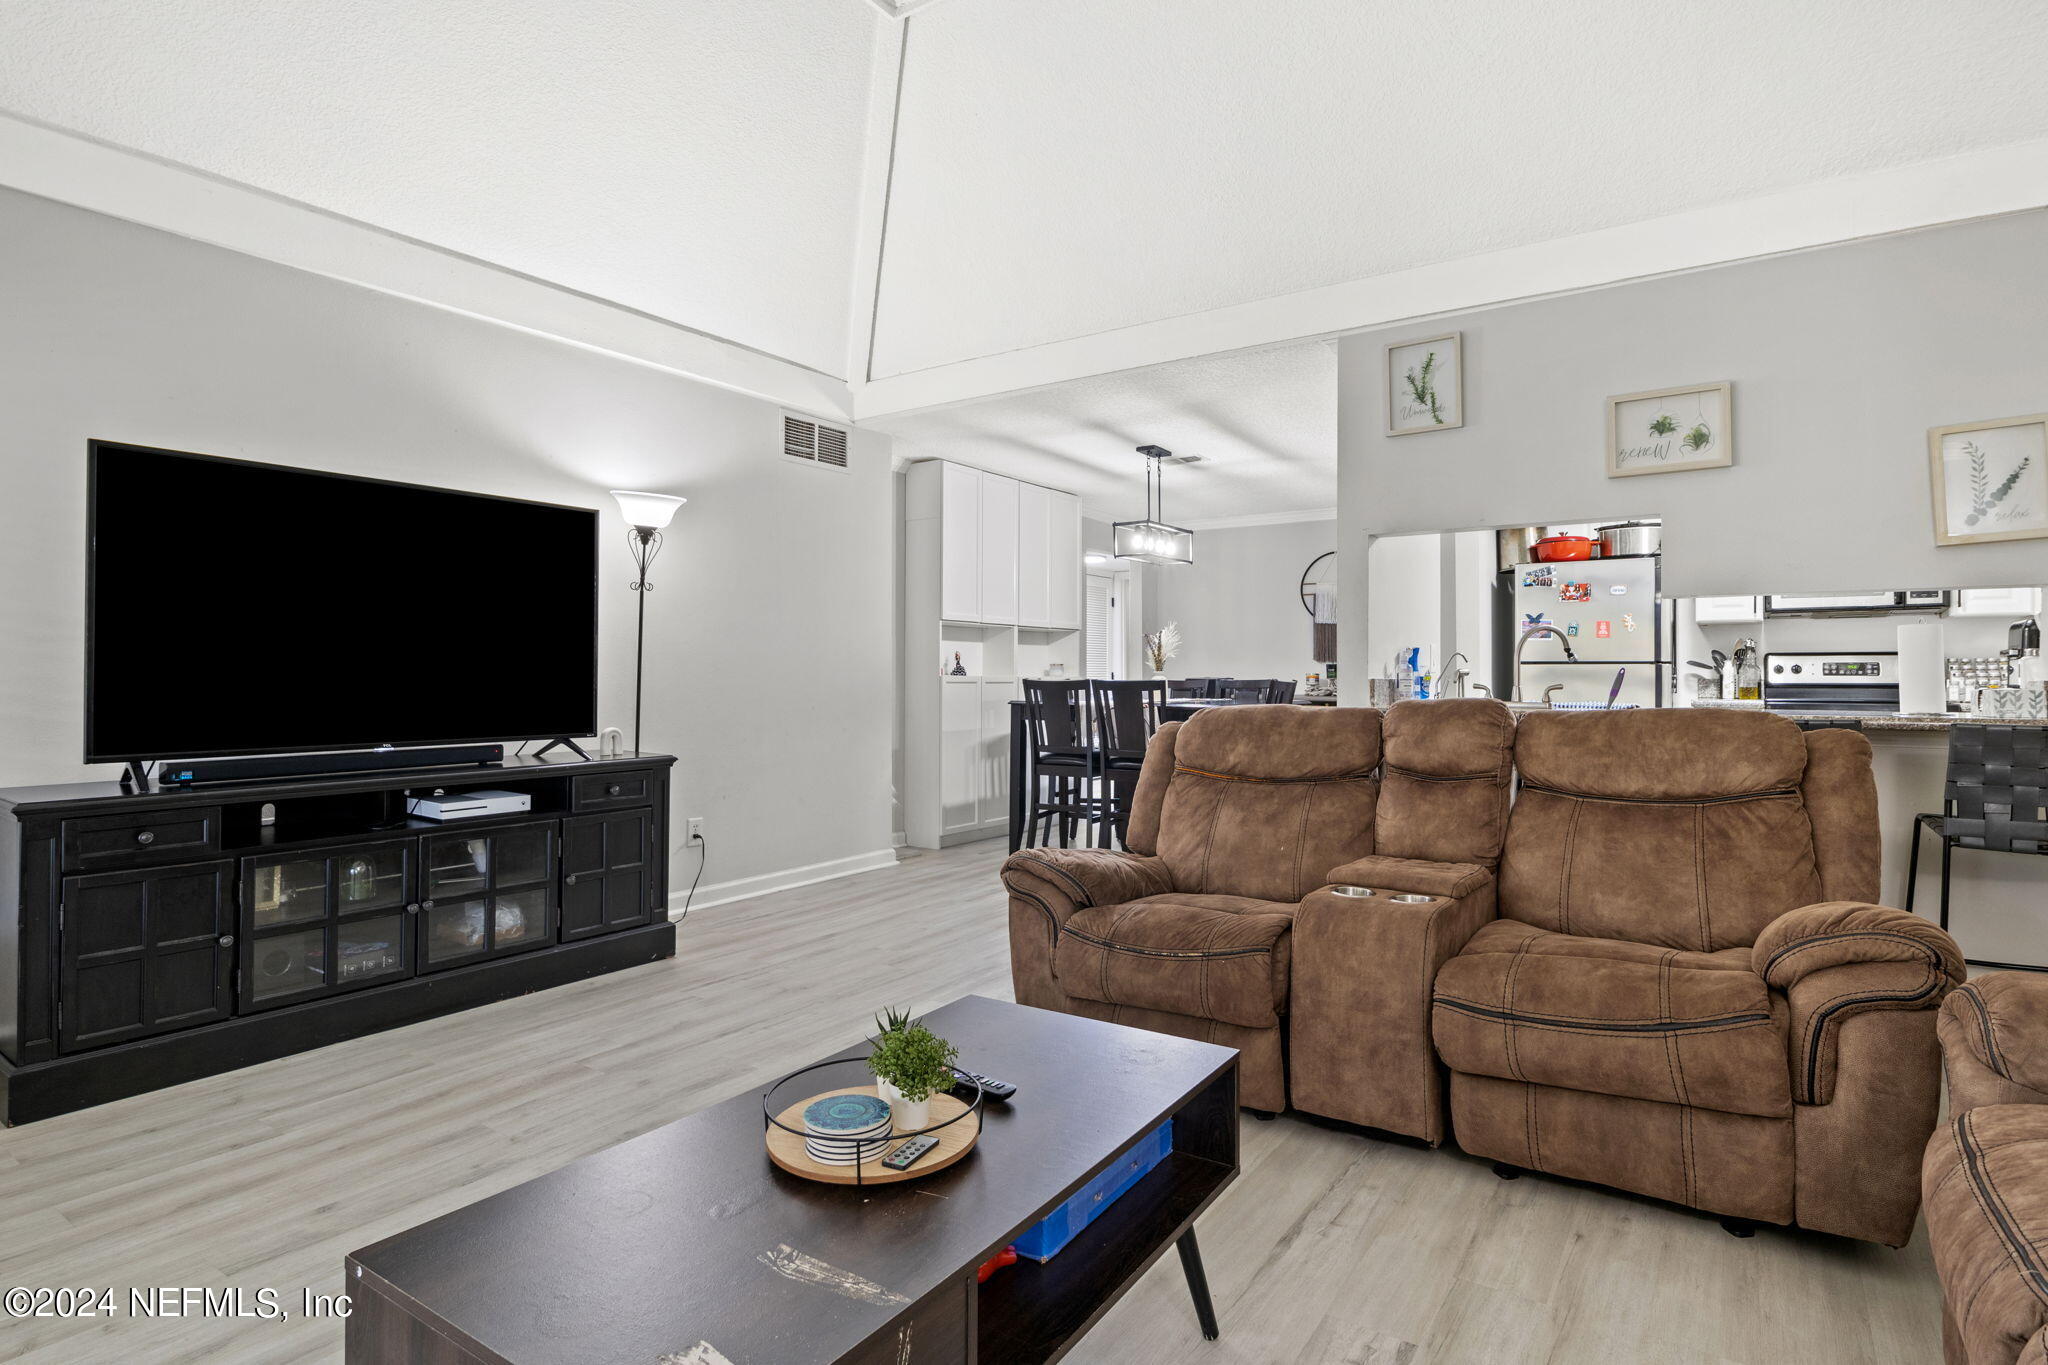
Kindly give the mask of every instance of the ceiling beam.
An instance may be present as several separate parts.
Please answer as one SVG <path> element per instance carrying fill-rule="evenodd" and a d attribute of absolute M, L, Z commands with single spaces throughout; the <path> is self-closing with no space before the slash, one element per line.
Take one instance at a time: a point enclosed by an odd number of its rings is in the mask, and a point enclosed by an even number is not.
<path fill-rule="evenodd" d="M 0 114 L 0 185 L 356 285 L 603 353 L 819 416 L 848 420 L 852 395 L 844 380 L 717 336 L 204 172 L 11 115 Z"/>
<path fill-rule="evenodd" d="M 870 380 L 855 386 L 855 418 L 865 421 L 1189 358 L 1428 319 L 1513 302 L 2048 205 L 2048 138 L 1805 186 L 1592 232 Z"/>

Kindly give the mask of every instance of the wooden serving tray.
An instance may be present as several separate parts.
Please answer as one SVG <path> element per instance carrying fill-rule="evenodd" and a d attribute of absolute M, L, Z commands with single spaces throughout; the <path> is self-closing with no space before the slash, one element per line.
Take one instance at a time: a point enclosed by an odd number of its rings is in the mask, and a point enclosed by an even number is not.
<path fill-rule="evenodd" d="M 766 1127 L 766 1145 L 771 1161 L 790 1174 L 814 1181 L 846 1186 L 895 1183 L 919 1178 L 954 1165 L 974 1147 L 980 1134 L 981 1117 L 978 1113 L 935 1131 L 939 1143 L 906 1171 L 896 1171 L 880 1165 L 880 1157 L 860 1163 L 857 1178 L 855 1165 L 830 1165 L 810 1157 L 802 1131 L 804 1110 L 812 1103 L 832 1095 L 850 1093 L 877 1094 L 875 1086 L 839 1087 L 798 1101 L 777 1115 L 778 1122 L 800 1131 L 793 1132 L 771 1124 Z M 970 1106 L 948 1093 L 935 1093 L 930 1100 L 932 1122 L 940 1123 L 966 1113 Z M 890 1141 L 881 1156 L 893 1150 L 899 1139 Z"/>

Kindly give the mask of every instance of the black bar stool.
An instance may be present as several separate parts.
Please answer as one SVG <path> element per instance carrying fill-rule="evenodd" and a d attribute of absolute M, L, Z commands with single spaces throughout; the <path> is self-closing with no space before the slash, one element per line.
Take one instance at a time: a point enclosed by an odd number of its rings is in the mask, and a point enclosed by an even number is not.
<path fill-rule="evenodd" d="M 1069 846 L 1077 825 L 1087 827 L 1096 817 L 1093 787 L 1098 765 L 1090 744 L 1087 716 L 1088 684 L 1084 681 L 1055 681 L 1028 679 L 1023 682 L 1029 783 L 1024 838 L 1025 847 L 1051 842 L 1055 819 L 1061 848 Z"/>
<path fill-rule="evenodd" d="M 1942 841 L 1941 891 L 1939 924 L 1945 931 L 1949 927 L 1952 854 L 1957 847 L 2021 854 L 2048 855 L 2048 727 L 1958 723 L 1951 728 L 1943 813 L 1920 813 L 1914 820 L 1905 909 L 1913 910 L 1922 831 L 1931 829 Z M 2013 969 L 2045 970 L 2035 965 L 1969 960 L 1972 965 Z"/>
<path fill-rule="evenodd" d="M 1102 821 L 1097 846 L 1110 847 L 1112 831 L 1117 845 L 1122 845 L 1132 797 L 1150 738 L 1159 725 L 1168 690 L 1161 681 L 1126 680 L 1090 680 L 1089 697 L 1095 728 L 1095 758 L 1102 785 Z"/>

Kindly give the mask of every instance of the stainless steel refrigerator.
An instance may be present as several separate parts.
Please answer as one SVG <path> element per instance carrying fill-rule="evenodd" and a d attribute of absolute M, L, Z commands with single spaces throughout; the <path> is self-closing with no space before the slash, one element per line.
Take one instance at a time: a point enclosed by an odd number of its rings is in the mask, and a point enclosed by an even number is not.
<path fill-rule="evenodd" d="M 1513 565 L 1513 640 L 1539 621 L 1565 631 L 1577 662 L 1569 662 L 1557 638 L 1545 635 L 1530 640 L 1523 651 L 1522 698 L 1528 701 L 1540 701 L 1547 685 L 1563 684 L 1555 702 L 1605 704 L 1618 668 L 1627 670 L 1615 706 L 1653 707 L 1663 704 L 1663 685 L 1670 661 L 1659 601 L 1659 556 L 1643 556 L 1570 562 Z"/>

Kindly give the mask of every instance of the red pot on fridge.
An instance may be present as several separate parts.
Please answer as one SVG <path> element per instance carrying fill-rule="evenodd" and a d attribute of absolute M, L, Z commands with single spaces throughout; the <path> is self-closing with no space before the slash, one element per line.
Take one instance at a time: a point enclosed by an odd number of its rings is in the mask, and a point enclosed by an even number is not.
<path fill-rule="evenodd" d="M 1588 560 L 1594 557 L 1598 544 L 1595 538 L 1578 535 L 1555 535 L 1538 540 L 1533 547 L 1538 562 L 1556 562 Z"/>

